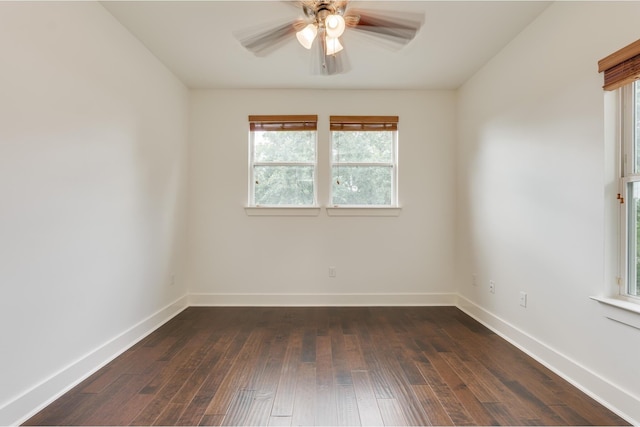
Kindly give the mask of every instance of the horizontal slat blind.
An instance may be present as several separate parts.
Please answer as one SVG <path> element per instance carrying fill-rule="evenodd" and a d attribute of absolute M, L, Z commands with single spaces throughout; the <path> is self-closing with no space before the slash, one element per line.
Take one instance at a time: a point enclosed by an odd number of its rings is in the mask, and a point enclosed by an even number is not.
<path fill-rule="evenodd" d="M 330 131 L 394 131 L 398 129 L 399 116 L 330 116 Z"/>
<path fill-rule="evenodd" d="M 317 130 L 317 115 L 252 115 L 248 117 L 251 131 L 313 131 Z"/>
<path fill-rule="evenodd" d="M 598 62 L 599 72 L 604 72 L 604 89 L 609 91 L 614 90 L 635 80 L 640 79 L 640 40 L 635 42 L 617 51 Z"/>

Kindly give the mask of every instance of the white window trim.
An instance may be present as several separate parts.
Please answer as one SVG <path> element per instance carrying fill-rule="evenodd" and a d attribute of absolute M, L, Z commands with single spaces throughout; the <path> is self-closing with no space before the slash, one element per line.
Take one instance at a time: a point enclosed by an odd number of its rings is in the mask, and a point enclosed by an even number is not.
<path fill-rule="evenodd" d="M 403 208 L 397 207 L 380 206 L 352 207 L 346 207 L 328 207 L 324 208 L 328 216 L 335 217 L 399 217 Z M 279 206 L 245 206 L 244 209 L 247 216 L 289 216 L 308 217 L 319 216 L 323 208 L 319 207 Z"/>
<path fill-rule="evenodd" d="M 391 205 L 344 205 L 336 204 L 327 208 L 327 213 L 331 216 L 398 216 L 400 211 L 398 201 L 398 129 L 393 131 L 392 154 L 392 162 L 334 162 L 332 154 L 330 156 L 330 177 L 329 200 L 333 202 L 333 171 L 335 166 L 346 167 L 360 166 L 361 167 L 388 167 L 392 168 L 391 185 Z M 334 131 L 330 131 L 330 154 L 333 153 L 333 147 L 334 143 L 333 136 Z M 383 208 L 389 210 L 386 214 L 379 214 Z M 371 210 L 369 214 L 365 214 L 366 208 Z M 396 214 L 388 214 L 396 210 Z M 341 209 L 341 215 L 337 209 Z"/>
<path fill-rule="evenodd" d="M 604 316 L 611 320 L 633 327 L 633 328 L 640 329 L 640 304 L 635 303 L 620 299 L 621 298 L 605 297 L 589 297 L 592 299 L 600 303 L 604 309 Z"/>
<path fill-rule="evenodd" d="M 319 216 L 321 209 L 320 207 L 280 206 L 275 207 L 271 206 L 247 206 L 244 208 L 247 216 L 302 216 L 306 217 L 313 216 Z"/>
<path fill-rule="evenodd" d="M 380 206 L 335 206 L 333 207 L 327 207 L 326 210 L 328 216 L 336 216 L 367 217 L 365 216 L 376 217 L 396 217 L 400 216 L 402 209 L 401 207 Z"/>

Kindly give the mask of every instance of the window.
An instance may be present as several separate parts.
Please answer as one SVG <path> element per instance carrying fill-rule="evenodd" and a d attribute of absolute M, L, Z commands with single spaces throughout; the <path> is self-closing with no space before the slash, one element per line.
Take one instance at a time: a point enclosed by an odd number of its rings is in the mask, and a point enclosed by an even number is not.
<path fill-rule="evenodd" d="M 330 116 L 331 142 L 331 168 L 332 172 L 331 199 L 331 206 L 378 206 L 393 207 L 397 206 L 397 138 L 398 116 Z"/>
<path fill-rule="evenodd" d="M 619 187 L 618 198 L 620 202 L 620 239 L 621 247 L 619 283 L 621 296 L 636 298 L 640 297 L 640 82 L 640 39 L 598 61 L 598 71 L 604 73 L 604 90 L 610 91 L 618 90 L 620 95 L 619 122 L 619 137 L 620 143 L 618 167 Z"/>
<path fill-rule="evenodd" d="M 623 285 L 624 292 L 627 296 L 640 297 L 640 85 L 636 82 L 621 87 L 621 128 L 622 152 L 621 167 L 622 171 L 621 188 L 622 243 L 623 261 Z"/>
<path fill-rule="evenodd" d="M 250 130 L 250 165 L 249 206 L 316 206 L 317 148 L 317 116 L 312 115 L 300 116 L 249 116 Z"/>

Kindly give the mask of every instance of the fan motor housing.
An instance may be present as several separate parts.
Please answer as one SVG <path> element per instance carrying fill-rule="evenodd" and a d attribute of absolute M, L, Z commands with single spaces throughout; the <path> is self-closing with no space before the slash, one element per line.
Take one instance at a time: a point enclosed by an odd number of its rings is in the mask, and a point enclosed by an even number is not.
<path fill-rule="evenodd" d="M 314 19 L 319 23 L 323 23 L 325 19 L 328 15 L 337 14 L 343 15 L 345 9 L 340 7 L 332 0 L 317 0 L 313 2 L 304 3 L 303 8 L 304 14 L 308 17 Z"/>

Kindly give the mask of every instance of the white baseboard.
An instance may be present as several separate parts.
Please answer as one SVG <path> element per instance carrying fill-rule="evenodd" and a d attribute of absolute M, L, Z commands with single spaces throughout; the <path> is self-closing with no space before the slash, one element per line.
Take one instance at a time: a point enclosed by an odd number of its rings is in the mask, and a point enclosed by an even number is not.
<path fill-rule="evenodd" d="M 95 372 L 146 336 L 188 307 L 188 299 L 185 295 L 127 330 L 69 365 L 0 408 L 0 426 L 9 425 L 18 425 L 22 423 Z"/>
<path fill-rule="evenodd" d="M 569 382 L 577 388 L 610 410 L 634 425 L 640 425 L 640 399 L 621 389 L 579 363 L 550 347 L 523 331 L 458 294 L 458 308 L 475 319 L 518 348 Z"/>
<path fill-rule="evenodd" d="M 458 295 L 447 293 L 372 293 L 314 294 L 308 293 L 288 294 L 228 293 L 218 293 L 208 294 L 189 294 L 189 306 L 422 306 L 445 305 L 456 305 Z"/>

